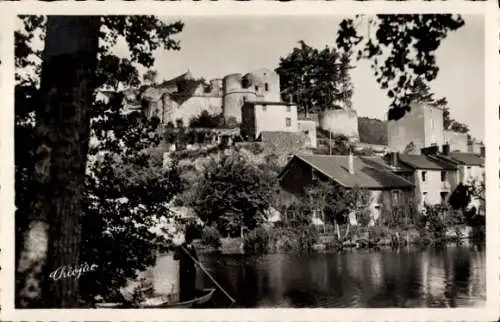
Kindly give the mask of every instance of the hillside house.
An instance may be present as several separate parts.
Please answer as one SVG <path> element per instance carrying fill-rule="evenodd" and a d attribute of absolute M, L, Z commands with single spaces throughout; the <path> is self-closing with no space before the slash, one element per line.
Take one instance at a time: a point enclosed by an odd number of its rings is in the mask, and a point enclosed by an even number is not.
<path fill-rule="evenodd" d="M 458 174 L 456 164 L 440 159 L 435 155 L 419 154 L 397 154 L 393 160 L 411 171 L 404 172 L 407 179 L 415 185 L 415 201 L 421 208 L 425 205 L 435 205 L 447 202 L 448 198 L 458 184 Z"/>
<path fill-rule="evenodd" d="M 389 167 L 381 157 L 359 157 L 351 155 L 294 155 L 280 174 L 279 179 L 282 189 L 295 195 L 300 195 L 304 193 L 304 188 L 321 180 L 331 180 L 336 184 L 348 189 L 358 188 L 369 190 L 371 194 L 370 209 L 371 217 L 376 220 L 387 214 L 391 213 L 394 208 L 400 205 L 406 205 L 413 201 L 414 187 L 412 183 L 391 172 Z"/>
<path fill-rule="evenodd" d="M 443 160 L 456 164 L 458 171 L 458 182 L 460 183 L 467 184 L 471 181 L 484 181 L 485 169 L 484 146 L 481 150 L 481 154 L 470 153 L 454 152 L 449 152 L 448 148 L 445 145 L 443 148 L 443 153 L 437 156 Z"/>

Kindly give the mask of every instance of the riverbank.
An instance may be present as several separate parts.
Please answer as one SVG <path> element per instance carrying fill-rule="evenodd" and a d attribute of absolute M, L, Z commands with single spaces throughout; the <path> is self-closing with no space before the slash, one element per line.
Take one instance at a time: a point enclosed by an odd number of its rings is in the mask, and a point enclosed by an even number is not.
<path fill-rule="evenodd" d="M 249 254 L 309 252 L 340 251 L 344 249 L 361 248 L 396 247 L 411 245 L 419 246 L 436 245 L 452 242 L 464 243 L 471 242 L 485 242 L 485 226 L 476 226 L 456 225 L 438 231 L 412 226 L 401 228 L 392 228 L 378 226 L 368 227 L 350 227 L 349 230 L 344 229 L 340 235 L 335 232 L 324 232 L 313 227 L 291 228 L 259 228 L 249 233 L 243 238 L 220 238 L 219 242 L 204 243 L 201 239 L 196 243 L 200 253 Z"/>

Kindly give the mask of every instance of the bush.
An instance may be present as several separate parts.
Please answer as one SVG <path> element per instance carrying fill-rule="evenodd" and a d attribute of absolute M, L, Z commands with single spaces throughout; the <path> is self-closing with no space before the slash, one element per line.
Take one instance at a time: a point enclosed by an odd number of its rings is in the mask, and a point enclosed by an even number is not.
<path fill-rule="evenodd" d="M 223 127 L 224 123 L 224 119 L 222 114 L 218 115 L 210 115 L 207 111 L 203 111 L 199 116 L 195 117 L 190 120 L 190 127 L 193 128 L 219 128 Z"/>
<path fill-rule="evenodd" d="M 483 224 L 483 226 L 473 226 L 472 229 L 471 236 L 469 236 L 472 241 L 476 243 L 480 243 L 485 241 L 486 235 L 486 228 Z"/>
<path fill-rule="evenodd" d="M 447 207 L 440 205 L 436 205 L 434 206 L 426 206 L 426 210 L 425 221 L 421 222 L 419 226 L 421 235 L 424 239 L 430 239 L 434 242 L 438 242 L 444 240 L 446 232 L 446 214 L 448 211 Z"/>
<path fill-rule="evenodd" d="M 298 245 L 297 249 L 302 252 L 307 252 L 311 251 L 314 245 L 318 242 L 319 234 L 315 227 L 311 226 L 304 226 L 306 227 L 301 227 L 297 228 L 295 232 L 298 236 L 297 241 Z"/>
<path fill-rule="evenodd" d="M 210 226 L 205 226 L 202 232 L 202 236 L 201 239 L 203 244 L 209 246 L 211 246 L 217 249 L 221 247 L 222 245 L 221 239 L 221 235 L 217 228 Z"/>
<path fill-rule="evenodd" d="M 243 147 L 248 150 L 253 154 L 256 155 L 261 154 L 264 150 L 261 143 L 257 142 L 253 142 L 248 144 L 247 144 Z"/>
<path fill-rule="evenodd" d="M 239 124 L 236 118 L 234 117 L 229 117 L 225 122 L 224 127 L 230 129 L 236 128 L 239 127 Z"/>
<path fill-rule="evenodd" d="M 259 227 L 249 232 L 245 237 L 244 241 L 244 245 L 245 253 L 256 254 L 263 254 L 268 252 L 269 248 L 270 235 L 268 230 L 262 227 Z"/>
<path fill-rule="evenodd" d="M 388 227 L 380 226 L 372 226 L 374 227 L 369 227 L 369 231 L 368 232 L 370 241 L 372 241 L 375 243 L 377 243 L 382 240 L 389 238 L 389 240 L 392 236 L 392 232 Z"/>

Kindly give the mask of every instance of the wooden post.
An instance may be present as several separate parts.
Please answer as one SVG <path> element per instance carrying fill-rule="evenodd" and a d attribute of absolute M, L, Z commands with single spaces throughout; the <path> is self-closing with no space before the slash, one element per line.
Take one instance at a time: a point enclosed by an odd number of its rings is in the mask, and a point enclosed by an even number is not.
<path fill-rule="evenodd" d="M 329 155 L 332 155 L 332 134 L 330 130 L 329 131 Z"/>

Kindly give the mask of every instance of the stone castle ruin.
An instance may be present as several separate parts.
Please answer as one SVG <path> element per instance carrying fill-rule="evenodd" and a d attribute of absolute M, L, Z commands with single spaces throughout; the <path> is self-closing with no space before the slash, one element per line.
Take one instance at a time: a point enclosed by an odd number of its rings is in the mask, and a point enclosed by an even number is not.
<path fill-rule="evenodd" d="M 291 102 L 282 102 L 279 75 L 274 71 L 266 68 L 262 68 L 245 74 L 236 73 L 227 75 L 220 79 L 206 80 L 194 78 L 190 71 L 160 84 L 145 86 L 127 91 L 127 101 L 129 106 L 142 111 L 148 119 L 156 118 L 162 124 L 177 127 L 181 125 L 188 126 L 193 119 L 198 117 L 203 113 L 213 116 L 221 116 L 226 124 L 241 124 L 243 128 L 248 119 L 244 119 L 242 110 L 244 106 L 254 105 L 267 113 L 259 113 L 257 118 L 253 117 L 251 121 L 259 124 L 251 126 L 257 127 L 263 131 L 276 132 L 304 132 L 313 146 L 315 146 L 315 128 L 309 121 L 296 115 L 287 115 L 287 113 L 296 113 L 296 106 L 290 110 Z M 324 130 L 330 131 L 335 135 L 343 135 L 358 140 L 357 117 L 355 110 L 347 109 L 327 110 L 319 114 L 316 125 Z M 266 121 L 266 117 L 273 117 L 275 122 Z"/>
<path fill-rule="evenodd" d="M 245 74 L 229 74 L 220 79 L 205 80 L 196 78 L 189 72 L 183 74 L 162 83 L 124 91 L 129 108 L 141 111 L 149 119 L 156 118 L 160 124 L 173 127 L 190 126 L 191 121 L 203 114 L 212 117 L 216 117 L 231 128 L 239 127 L 242 136 L 251 141 L 262 139 L 262 133 L 273 132 L 304 134 L 308 147 L 317 148 L 317 128 L 337 136 L 344 136 L 360 145 L 373 143 L 360 141 L 358 125 L 358 117 L 356 111 L 347 107 L 340 109 L 326 109 L 311 119 L 310 115 L 306 116 L 298 114 L 296 105 L 291 102 L 284 102 L 281 97 L 280 76 L 274 71 L 266 68 L 262 68 Z M 443 130 L 443 116 L 441 110 L 420 104 L 412 104 L 412 110 L 400 120 L 385 122 L 388 142 L 384 143 L 389 151 L 417 153 L 423 147 L 434 145 L 442 146 L 446 141 L 454 151 L 469 152 L 470 148 L 465 134 Z M 409 146 L 414 147 L 408 152 Z"/>

